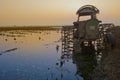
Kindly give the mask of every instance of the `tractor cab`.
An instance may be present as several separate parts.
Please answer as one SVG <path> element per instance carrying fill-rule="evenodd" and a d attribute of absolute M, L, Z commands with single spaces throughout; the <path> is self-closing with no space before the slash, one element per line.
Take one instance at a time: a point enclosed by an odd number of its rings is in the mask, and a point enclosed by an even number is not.
<path fill-rule="evenodd" d="M 75 30 L 74 33 L 74 38 L 81 39 L 79 40 L 86 41 L 94 41 L 99 38 L 99 28 L 98 27 L 100 22 L 102 22 L 98 20 L 96 16 L 97 13 L 98 15 L 99 11 L 99 10 L 95 7 L 91 5 L 84 5 L 86 6 L 82 6 L 81 9 L 80 7 L 76 13 L 78 16 L 78 17 L 77 21 L 73 23 L 74 25 Z M 90 16 L 90 19 L 86 20 L 80 21 L 80 18 L 84 16 Z"/>
<path fill-rule="evenodd" d="M 62 31 L 62 41 L 63 39 L 62 46 L 63 44 L 65 45 L 63 49 L 65 49 L 64 51 L 66 52 L 73 51 L 73 53 L 90 53 L 90 49 L 91 50 L 92 50 L 91 52 L 93 53 L 92 51 L 94 51 L 95 53 L 95 51 L 99 53 L 100 52 L 108 46 L 111 45 L 111 47 L 114 47 L 115 45 L 115 40 L 113 35 L 109 32 L 108 32 L 113 26 L 114 28 L 114 24 L 108 23 L 110 24 L 106 23 L 102 24 L 100 20 L 97 19 L 97 15 L 99 12 L 99 11 L 95 6 L 91 5 L 87 5 L 80 7 L 77 11 L 76 13 L 78 16 L 77 20 L 74 23 L 73 21 L 74 26 L 63 26 Z M 90 19 L 82 20 L 83 17 L 86 17 L 86 15 L 88 19 L 88 15 Z M 72 47 L 72 51 L 71 49 Z M 67 49 L 69 50 L 66 50 Z M 87 51 L 89 52 L 86 52 Z"/>

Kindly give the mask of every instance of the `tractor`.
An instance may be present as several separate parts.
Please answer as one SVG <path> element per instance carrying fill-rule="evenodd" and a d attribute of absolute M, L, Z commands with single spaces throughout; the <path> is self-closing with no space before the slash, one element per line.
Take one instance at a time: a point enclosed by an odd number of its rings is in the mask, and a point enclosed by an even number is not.
<path fill-rule="evenodd" d="M 112 35 L 109 30 L 112 27 L 114 27 L 114 25 L 110 23 L 108 24 L 100 24 L 103 22 L 97 19 L 97 14 L 100 12 L 95 6 L 91 5 L 84 5 L 86 6 L 82 6 L 81 9 L 80 7 L 76 13 L 78 16 L 77 21 L 73 22 L 74 26 L 73 33 L 73 49 L 74 53 L 78 53 L 82 52 L 83 53 L 84 51 L 88 51 L 85 49 L 91 48 L 88 50 L 93 50 L 99 52 L 101 52 L 99 51 L 106 47 L 106 42 L 107 44 L 109 40 L 109 44 L 111 44 L 111 48 L 115 43 L 114 43 L 115 41 Z M 91 18 L 86 20 L 81 20 L 81 17 L 85 17 L 83 16 L 88 16 Z M 91 51 L 86 52 L 88 53 Z"/>

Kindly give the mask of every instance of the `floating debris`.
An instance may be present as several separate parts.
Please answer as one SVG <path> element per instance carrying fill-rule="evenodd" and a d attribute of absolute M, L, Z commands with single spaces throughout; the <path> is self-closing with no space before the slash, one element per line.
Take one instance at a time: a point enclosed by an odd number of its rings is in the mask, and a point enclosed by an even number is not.
<path fill-rule="evenodd" d="M 50 70 L 50 68 L 47 69 Z"/>
<path fill-rule="evenodd" d="M 56 45 L 56 49 L 58 53 L 59 50 L 59 45 Z"/>
<path fill-rule="evenodd" d="M 41 40 L 41 37 L 39 37 L 39 40 Z"/>
<path fill-rule="evenodd" d="M 19 48 L 15 48 L 11 49 L 0 52 L 0 56 L 1 55 L 5 53 L 17 50 Z"/>
<path fill-rule="evenodd" d="M 8 41 L 6 38 L 5 41 Z"/>
<path fill-rule="evenodd" d="M 56 63 L 57 67 L 59 64 L 60 63 Z"/>
<path fill-rule="evenodd" d="M 16 40 L 16 38 L 13 39 Z"/>

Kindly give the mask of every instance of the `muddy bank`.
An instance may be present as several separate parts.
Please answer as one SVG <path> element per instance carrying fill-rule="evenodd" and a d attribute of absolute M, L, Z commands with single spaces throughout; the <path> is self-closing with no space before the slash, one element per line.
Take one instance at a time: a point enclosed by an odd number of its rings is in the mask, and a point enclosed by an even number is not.
<path fill-rule="evenodd" d="M 94 71 L 93 78 L 92 80 L 120 80 L 120 63 L 119 65 L 120 61 L 120 27 L 116 27 L 111 29 L 116 39 L 116 46 L 113 50 L 111 49 L 106 50 L 108 51 L 103 51 L 105 52 L 103 53 L 108 55 L 104 57 L 101 62 L 96 68 Z"/>

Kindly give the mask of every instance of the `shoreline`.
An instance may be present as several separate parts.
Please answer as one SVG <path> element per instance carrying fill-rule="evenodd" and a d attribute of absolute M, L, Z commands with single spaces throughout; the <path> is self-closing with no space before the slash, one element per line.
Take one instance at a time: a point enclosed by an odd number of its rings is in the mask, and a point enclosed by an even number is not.
<path fill-rule="evenodd" d="M 58 26 L 53 27 L 55 26 L 42 26 L 44 27 L 38 26 L 33 26 L 35 27 L 31 26 L 33 27 L 29 26 L 24 27 L 20 26 L 22 27 L 18 26 L 19 27 L 15 26 L 17 27 L 0 27 L 0 31 L 4 31 L 13 30 L 57 30 L 61 29 L 61 26 L 56 27 Z"/>

